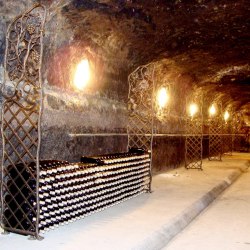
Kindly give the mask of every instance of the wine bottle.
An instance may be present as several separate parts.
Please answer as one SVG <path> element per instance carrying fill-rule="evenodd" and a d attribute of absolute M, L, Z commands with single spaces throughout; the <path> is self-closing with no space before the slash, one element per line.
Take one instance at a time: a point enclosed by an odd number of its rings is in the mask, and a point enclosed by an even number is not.
<path fill-rule="evenodd" d="M 5 227 L 9 227 L 14 228 L 16 227 L 18 222 L 17 221 L 15 217 L 13 212 L 9 209 L 5 209 L 3 215 L 4 215 L 3 220 L 3 225 L 4 223 Z"/>
<path fill-rule="evenodd" d="M 20 201 L 20 197 L 18 196 L 16 196 L 16 197 L 9 194 L 6 194 L 4 197 L 4 199 L 6 207 L 12 211 L 15 211 L 17 209 L 19 202 L 23 200 L 21 199 Z"/>

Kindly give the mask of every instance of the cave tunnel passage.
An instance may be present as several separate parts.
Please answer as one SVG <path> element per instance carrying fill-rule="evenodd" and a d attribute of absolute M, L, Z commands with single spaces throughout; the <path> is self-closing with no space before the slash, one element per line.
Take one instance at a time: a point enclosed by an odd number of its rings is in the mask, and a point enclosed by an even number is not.
<path fill-rule="evenodd" d="M 155 133 L 163 136 L 156 136 L 153 143 L 154 152 L 153 163 L 155 172 L 178 166 L 184 160 L 184 137 L 185 131 L 183 119 L 186 115 L 187 101 L 198 97 L 202 100 L 202 110 L 204 122 L 208 119 L 208 109 L 213 103 L 217 104 L 223 114 L 228 111 L 231 119 L 235 117 L 238 132 L 246 133 L 250 125 L 250 67 L 249 63 L 250 49 L 249 31 L 250 19 L 249 15 L 250 5 L 248 0 L 221 0 L 217 1 L 197 0 L 187 1 L 173 0 L 169 1 L 159 0 L 150 1 L 136 0 L 95 0 L 39 0 L 47 9 L 44 43 L 44 51 L 42 69 L 42 79 L 45 93 L 42 125 L 43 129 L 42 141 L 47 143 L 41 150 L 42 158 L 61 158 L 77 161 L 81 155 L 101 154 L 126 151 L 127 143 L 127 130 L 128 76 L 141 65 L 153 64 L 157 66 L 154 72 L 156 86 L 168 86 L 170 94 L 167 111 L 163 119 L 155 118 Z M 6 1 L 0 0 L 1 11 L 0 30 L 0 51 L 1 79 L 3 75 L 3 68 L 6 28 L 12 19 L 33 5 L 35 1 L 14 0 Z M 83 87 L 76 88 L 74 84 L 77 65 L 81 62 L 86 65 L 86 59 L 91 72 L 87 79 L 88 83 Z M 205 135 L 203 139 L 203 155 L 207 156 L 208 147 L 207 138 L 208 129 L 205 123 L 203 130 Z M 77 70 L 83 72 L 84 68 Z"/>

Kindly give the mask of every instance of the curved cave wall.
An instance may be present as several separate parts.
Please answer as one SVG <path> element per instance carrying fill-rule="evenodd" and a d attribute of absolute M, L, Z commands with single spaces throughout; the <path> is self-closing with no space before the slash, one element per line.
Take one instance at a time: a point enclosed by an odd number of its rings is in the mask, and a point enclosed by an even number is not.
<path fill-rule="evenodd" d="M 128 92 L 127 83 L 127 62 L 123 65 L 116 63 L 123 58 L 116 52 L 117 56 L 110 55 L 100 46 L 94 45 L 83 38 L 88 26 L 80 31 L 76 32 L 79 28 L 77 25 L 70 25 L 66 17 L 67 7 L 56 6 L 52 11 L 52 17 L 48 20 L 46 29 L 47 33 L 45 40 L 44 69 L 43 73 L 46 83 L 45 105 L 43 119 L 43 140 L 46 145 L 42 149 L 42 157 L 46 158 L 51 156 L 55 158 L 63 157 L 72 161 L 79 161 L 82 155 L 89 155 L 122 152 L 127 150 L 127 138 L 126 134 L 127 118 L 127 96 Z M 76 66 L 81 60 L 86 58 L 89 60 L 91 71 L 91 80 L 83 91 L 77 91 L 73 84 L 73 78 Z M 98 31 L 92 37 L 98 36 Z M 83 18 L 79 15 L 76 19 Z M 75 34 L 81 33 L 82 37 Z"/>
<path fill-rule="evenodd" d="M 155 132 L 160 135 L 154 138 L 153 147 L 153 172 L 161 171 L 167 168 L 178 167 L 184 160 L 184 117 L 186 113 L 186 97 L 194 94 L 198 95 L 202 92 L 204 118 L 207 119 L 207 108 L 214 101 L 223 103 L 223 110 L 229 109 L 242 113 L 245 118 L 245 125 L 249 119 L 250 72 L 249 59 L 249 14 L 249 2 L 244 0 L 230 1 L 166 1 L 161 0 L 151 1 L 133 0 L 129 1 L 95 0 L 68 0 L 58 1 L 40 0 L 48 9 L 45 31 L 42 73 L 44 92 L 44 108 L 42 122 L 42 140 L 41 157 L 65 159 L 79 162 L 81 155 L 101 154 L 127 151 L 126 131 L 128 118 L 127 104 L 128 90 L 128 75 L 139 66 L 154 62 L 157 66 L 155 73 L 155 82 L 159 85 L 166 83 L 170 85 L 171 97 L 168 105 L 167 118 L 155 120 Z M 2 64 L 5 44 L 4 35 L 7 25 L 14 17 L 32 6 L 33 0 L 6 1 L 0 0 L 2 18 L 0 22 L 1 53 L 0 64 Z M 92 73 L 90 82 L 83 91 L 76 90 L 73 84 L 73 78 L 76 66 L 84 58 L 89 60 Z M 205 138 L 204 143 L 204 155 L 207 155 L 207 142 Z"/>

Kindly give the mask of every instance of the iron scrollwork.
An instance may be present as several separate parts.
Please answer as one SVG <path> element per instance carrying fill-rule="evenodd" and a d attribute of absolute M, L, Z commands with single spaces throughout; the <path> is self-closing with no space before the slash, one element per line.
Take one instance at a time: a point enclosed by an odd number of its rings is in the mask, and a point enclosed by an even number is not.
<path fill-rule="evenodd" d="M 11 100 L 21 107 L 26 109 L 31 109 L 35 107 L 41 90 L 40 78 L 41 58 L 41 37 L 43 34 L 44 19 L 41 15 L 41 10 L 45 11 L 42 6 L 37 5 L 28 11 L 23 15 L 17 17 L 10 25 L 7 32 L 6 43 L 5 68 L 4 77 L 5 81 L 2 87 L 2 94 L 6 100 Z"/>

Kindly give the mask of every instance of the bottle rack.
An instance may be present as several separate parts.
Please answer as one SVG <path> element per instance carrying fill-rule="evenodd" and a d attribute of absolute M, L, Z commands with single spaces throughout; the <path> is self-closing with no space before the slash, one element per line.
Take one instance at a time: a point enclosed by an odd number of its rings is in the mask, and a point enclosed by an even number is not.
<path fill-rule="evenodd" d="M 43 42 L 44 25 L 46 13 L 45 9 L 41 4 L 37 4 L 29 10 L 15 19 L 8 28 L 6 39 L 6 48 L 4 66 L 4 81 L 2 85 L 2 94 L 4 98 L 2 113 L 2 126 L 1 130 L 3 142 L 3 152 L 1 168 L 1 184 L 0 188 L 1 200 L 0 221 L 5 233 L 12 232 L 31 236 L 31 239 L 43 239 L 39 234 L 60 225 L 68 223 L 109 207 L 142 193 L 150 190 L 151 182 L 151 154 L 146 151 L 131 148 L 129 152 L 117 154 L 87 157 L 82 157 L 82 162 L 76 163 L 70 163 L 66 161 L 51 160 L 41 161 L 40 157 L 42 104 L 43 98 L 41 79 L 41 65 Z"/>
<path fill-rule="evenodd" d="M 150 159 L 148 152 L 136 152 L 123 153 L 115 155 L 107 155 L 93 158 L 89 157 L 82 157 L 83 162 L 77 163 L 69 163 L 65 161 L 40 161 L 38 200 L 35 194 L 37 180 L 33 178 L 36 164 L 32 162 L 28 164 L 18 164 L 18 169 L 10 165 L 8 171 L 10 177 L 6 183 L 7 188 L 4 192 L 4 201 L 3 224 L 5 230 L 34 235 L 37 227 L 39 234 L 54 228 L 85 217 L 121 202 L 148 191 L 150 179 L 149 177 Z M 37 217 L 38 208 L 36 203 L 39 199 L 39 217 Z"/>

